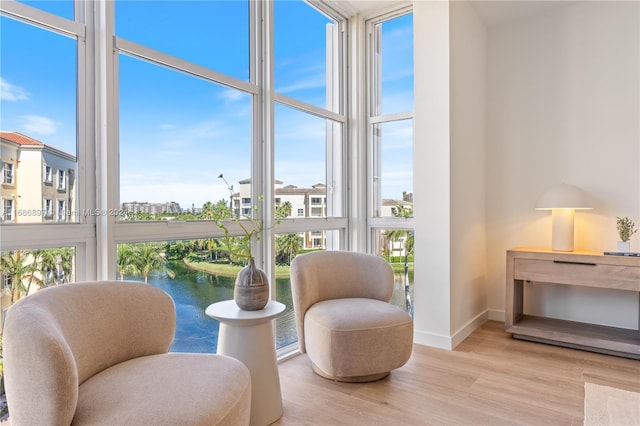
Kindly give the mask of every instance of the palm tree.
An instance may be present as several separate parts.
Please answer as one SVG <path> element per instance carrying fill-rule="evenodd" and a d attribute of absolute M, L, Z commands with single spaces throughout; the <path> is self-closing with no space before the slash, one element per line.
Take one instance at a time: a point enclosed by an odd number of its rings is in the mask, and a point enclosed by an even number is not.
<path fill-rule="evenodd" d="M 385 250 L 390 257 L 392 253 L 392 243 L 405 239 L 404 244 L 405 256 L 408 256 L 409 252 L 412 252 L 413 248 L 413 232 L 405 230 L 386 230 L 384 233 L 384 242 Z M 398 204 L 393 212 L 394 217 L 401 217 L 408 218 L 413 217 L 413 212 L 412 207 Z"/>
<path fill-rule="evenodd" d="M 300 250 L 302 245 L 300 237 L 295 233 L 290 233 L 279 235 L 276 239 L 276 259 L 281 262 L 284 262 L 289 265 L 291 264 L 291 260 L 297 255 Z"/>
<path fill-rule="evenodd" d="M 73 260 L 75 253 L 74 249 L 70 248 L 63 248 L 65 247 L 56 249 L 57 253 L 59 257 L 59 265 L 61 276 L 61 278 L 59 274 L 58 279 L 59 283 L 69 282 L 73 268 Z"/>
<path fill-rule="evenodd" d="M 166 254 L 167 252 L 168 259 L 181 259 L 187 256 L 192 250 L 191 246 L 191 242 L 181 240 L 177 240 L 179 241 L 167 242 L 165 250 Z"/>
<path fill-rule="evenodd" d="M 32 254 L 27 251 L 16 251 L 14 252 L 5 252 L 5 254 L 0 260 L 0 270 L 11 278 L 11 302 L 14 303 L 24 295 L 28 295 L 29 287 L 25 285 L 24 281 L 28 279 L 30 285 L 33 280 L 41 286 L 42 282 L 35 274 L 38 270 L 37 266 L 33 260 L 28 258 Z"/>
<path fill-rule="evenodd" d="M 287 201 L 276 207 L 275 215 L 277 219 L 282 219 L 291 216 L 292 209 L 292 205 L 290 201 Z"/>
<path fill-rule="evenodd" d="M 199 217 L 202 219 L 207 219 L 211 220 L 224 219 L 233 218 L 233 213 L 232 209 L 228 206 L 226 200 L 222 199 L 215 204 L 209 201 L 204 203 Z"/>
<path fill-rule="evenodd" d="M 390 258 L 393 263 L 392 254 L 393 256 L 393 242 L 396 242 L 402 239 L 406 235 L 407 231 L 401 230 L 395 229 L 397 230 L 385 230 L 383 236 L 384 234 L 384 242 L 385 250 Z"/>
<path fill-rule="evenodd" d="M 395 207 L 392 211 L 394 217 L 400 217 L 409 218 L 413 217 L 413 211 L 412 206 L 407 205 L 397 204 Z"/>
<path fill-rule="evenodd" d="M 145 243 L 137 245 L 135 252 L 135 263 L 137 272 L 144 278 L 144 282 L 147 283 L 149 274 L 155 271 L 161 271 L 165 270 L 166 261 L 165 257 L 161 254 L 156 246 L 152 244 Z M 175 275 L 172 270 L 166 269 L 168 275 L 173 278 Z"/>
<path fill-rule="evenodd" d="M 58 258 L 57 257 L 56 249 L 44 249 L 34 251 L 33 254 L 37 266 L 42 276 L 42 280 L 44 287 L 52 283 L 54 279 L 54 272 L 57 277 Z"/>
<path fill-rule="evenodd" d="M 135 263 L 136 258 L 135 251 L 130 244 L 119 244 L 117 250 L 117 258 L 118 272 L 120 276 L 120 280 L 124 280 L 124 275 L 128 273 L 134 275 L 138 275 L 138 272 L 136 268 Z"/>

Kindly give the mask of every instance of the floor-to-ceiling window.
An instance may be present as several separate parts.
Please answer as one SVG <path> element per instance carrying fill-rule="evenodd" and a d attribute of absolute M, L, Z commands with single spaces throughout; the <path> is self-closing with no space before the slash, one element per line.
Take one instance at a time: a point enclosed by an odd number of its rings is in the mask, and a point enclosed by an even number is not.
<path fill-rule="evenodd" d="M 273 113 L 274 118 L 273 173 L 277 183 L 275 193 L 277 209 L 289 202 L 286 219 L 275 229 L 275 261 L 280 268 L 287 268 L 297 254 L 318 250 L 345 248 L 346 233 L 344 175 L 346 169 L 344 138 L 346 117 L 345 113 L 344 62 L 346 21 L 329 9 L 319 10 L 304 2 L 276 1 L 274 5 L 273 82 L 274 86 Z M 288 309 L 277 321 L 277 333 L 285 336 L 283 343 L 296 342 L 289 276 L 282 274 L 276 287 L 276 298 L 287 305 Z"/>
<path fill-rule="evenodd" d="M 250 217 L 264 224 L 266 232 L 251 244 L 252 253 L 271 278 L 272 296 L 289 306 L 285 315 L 278 319 L 278 346 L 296 342 L 287 269 L 295 255 L 313 250 L 350 249 L 353 232 L 348 221 L 351 199 L 372 193 L 369 225 L 370 251 L 386 256 L 393 264 L 410 263 L 411 202 L 410 167 L 410 105 L 394 83 L 397 70 L 381 67 L 382 80 L 371 80 L 379 105 L 369 111 L 372 152 L 368 158 L 373 186 L 347 193 L 350 165 L 366 160 L 349 156 L 346 72 L 348 21 L 325 3 L 296 1 L 139 1 L 89 2 L 66 0 L 51 2 L 1 1 L 2 113 L 2 282 L 11 298 L 43 286 L 75 280 L 103 278 L 143 280 L 172 292 L 178 312 L 178 330 L 183 333 L 174 350 L 212 351 L 212 342 L 199 336 L 212 335 L 217 322 L 203 315 L 207 304 L 231 297 L 235 273 L 246 261 L 246 253 L 236 250 L 244 230 L 232 219 Z M 409 21 L 396 14 L 371 23 L 381 28 L 376 44 L 387 40 L 387 28 L 406 26 Z M 397 200 L 406 191 L 407 203 L 385 204 L 385 198 Z M 232 240 L 228 240 L 217 221 L 222 220 Z"/>
<path fill-rule="evenodd" d="M 249 228 L 261 221 L 265 231 L 260 239 L 253 239 L 250 253 L 271 278 L 272 296 L 284 302 L 288 309 L 278 321 L 277 342 L 280 347 L 296 342 L 287 267 L 298 252 L 340 247 L 347 223 L 343 216 L 343 147 L 344 99 L 342 89 L 343 40 L 340 33 L 345 21 L 325 14 L 304 2 L 134 2 L 117 0 L 112 12 L 107 7 L 105 23 L 113 12 L 115 43 L 112 80 L 118 123 L 113 135 L 119 146 L 108 146 L 118 181 L 108 195 L 112 206 L 119 208 L 119 216 L 108 219 L 116 245 L 103 244 L 114 264 L 109 273 L 118 268 L 118 278 L 144 279 L 170 292 L 178 304 L 178 332 L 193 335 L 174 341 L 174 350 L 203 351 L 215 341 L 217 323 L 203 314 L 209 303 L 232 297 L 233 277 L 246 262 L 248 253 L 237 250 L 244 231 L 232 218 L 240 219 Z M 150 22 L 141 33 L 141 21 Z"/>
<path fill-rule="evenodd" d="M 241 182 L 252 179 L 252 166 L 261 156 L 258 121 L 260 103 L 256 67 L 260 53 L 256 48 L 256 18 L 262 12 L 256 2 L 178 1 L 153 2 L 117 0 L 105 14 L 113 16 L 115 40 L 112 82 L 117 97 L 112 101 L 117 107 L 117 127 L 112 130 L 119 145 L 110 147 L 116 185 L 110 196 L 111 203 L 119 209 L 119 216 L 111 220 L 116 246 L 104 245 L 109 251 L 109 274 L 117 270 L 120 279 L 142 279 L 168 292 L 177 303 L 177 331 L 172 350 L 187 352 L 209 352 L 214 351 L 218 324 L 203 313 L 209 304 L 232 297 L 233 275 L 246 263 L 245 253 L 232 253 L 217 222 L 239 215 L 253 217 L 254 211 L 240 211 L 235 203 Z M 232 237 L 241 230 L 230 223 Z"/>
<path fill-rule="evenodd" d="M 2 1 L 0 20 L 0 153 L 3 175 L 0 185 L 0 197 L 3 206 L 0 219 L 0 273 L 3 285 L 0 298 L 3 312 L 15 301 L 43 287 L 94 277 L 95 221 L 87 212 L 93 209 L 94 178 L 91 174 L 93 151 L 90 107 L 94 89 L 86 84 L 91 68 L 92 40 L 85 23 L 92 12 L 92 5 L 72 2 Z"/>
<path fill-rule="evenodd" d="M 369 250 L 388 259 L 397 274 L 393 297 L 394 303 L 412 312 L 413 286 L 413 107 L 413 17 L 410 9 L 404 9 L 369 20 L 366 25 L 367 37 L 367 99 L 368 121 L 367 127 L 368 167 L 368 217 Z"/>

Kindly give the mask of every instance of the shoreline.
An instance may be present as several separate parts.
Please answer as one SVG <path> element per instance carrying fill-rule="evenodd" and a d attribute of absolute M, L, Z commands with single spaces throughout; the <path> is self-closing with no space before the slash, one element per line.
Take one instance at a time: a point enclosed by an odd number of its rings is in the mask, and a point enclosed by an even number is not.
<path fill-rule="evenodd" d="M 191 261 L 186 257 L 182 259 L 182 263 L 188 268 L 194 270 L 220 276 L 232 277 L 236 277 L 238 273 L 244 266 L 232 264 L 219 264 L 202 261 L 204 262 L 196 261 Z M 290 275 L 288 266 L 276 266 L 276 278 L 288 278 Z"/>
<path fill-rule="evenodd" d="M 212 263 L 204 261 L 191 261 L 186 257 L 182 259 L 182 263 L 188 268 L 194 270 L 211 274 L 229 277 L 236 277 L 238 273 L 243 267 L 239 265 L 231 264 Z M 276 266 L 276 278 L 288 278 L 290 275 L 290 266 Z M 404 265 L 400 263 L 391 263 L 394 273 L 404 273 Z M 412 262 L 409 265 L 409 272 L 412 273 L 414 268 Z"/>

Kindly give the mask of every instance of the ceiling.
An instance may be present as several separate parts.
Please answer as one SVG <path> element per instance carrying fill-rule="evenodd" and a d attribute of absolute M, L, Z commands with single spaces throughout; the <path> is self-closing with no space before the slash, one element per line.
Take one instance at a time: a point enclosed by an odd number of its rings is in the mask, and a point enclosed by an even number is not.
<path fill-rule="evenodd" d="M 574 0 L 468 0 L 477 14 L 487 26 L 491 26 L 507 22 L 513 20 L 529 17 L 578 2 Z M 340 10 L 350 15 L 361 14 L 367 14 L 373 11 L 386 9 L 395 4 L 404 3 L 411 3 L 403 0 L 327 0 Z M 439 0 L 413 0 L 416 1 L 441 1 Z"/>

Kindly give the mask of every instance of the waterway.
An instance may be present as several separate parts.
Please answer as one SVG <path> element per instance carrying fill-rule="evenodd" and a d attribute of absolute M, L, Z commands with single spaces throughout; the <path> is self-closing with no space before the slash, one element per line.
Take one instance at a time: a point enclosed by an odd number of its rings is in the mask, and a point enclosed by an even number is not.
<path fill-rule="evenodd" d="M 165 291 L 173 298 L 176 306 L 176 331 L 174 341 L 170 349 L 173 352 L 212 353 L 216 351 L 219 328 L 219 323 L 205 314 L 206 308 L 212 303 L 233 298 L 233 292 L 234 278 L 215 275 L 208 273 L 189 269 L 181 262 L 171 262 L 168 266 L 175 274 L 175 278 L 169 278 L 166 273 L 158 273 L 150 276 L 148 283 Z M 286 311 L 276 319 L 276 327 L 275 334 L 277 348 L 283 347 L 297 341 L 289 278 L 278 278 L 276 282 L 276 299 L 286 305 Z M 404 274 L 396 274 L 394 293 L 392 303 L 403 306 L 406 300 L 404 286 L 405 279 Z M 137 279 L 133 277 L 125 277 L 129 279 Z M 412 273 L 409 278 L 412 283 Z"/>
<path fill-rule="evenodd" d="M 208 273 L 189 269 L 181 262 L 171 262 L 168 266 L 175 274 L 175 278 L 168 277 L 166 273 L 155 273 L 149 277 L 148 283 L 163 290 L 173 298 L 176 308 L 176 331 L 174 341 L 170 349 L 173 352 L 212 353 L 216 351 L 219 328 L 219 322 L 209 317 L 205 313 L 206 308 L 212 303 L 233 298 L 233 287 L 235 278 L 215 275 Z M 289 278 L 276 279 L 276 289 L 277 299 L 286 305 L 286 310 L 276 321 L 276 341 L 277 347 L 282 347 L 295 342 L 297 338 L 290 289 Z M 133 277 L 125 277 L 129 279 L 137 279 Z"/>

